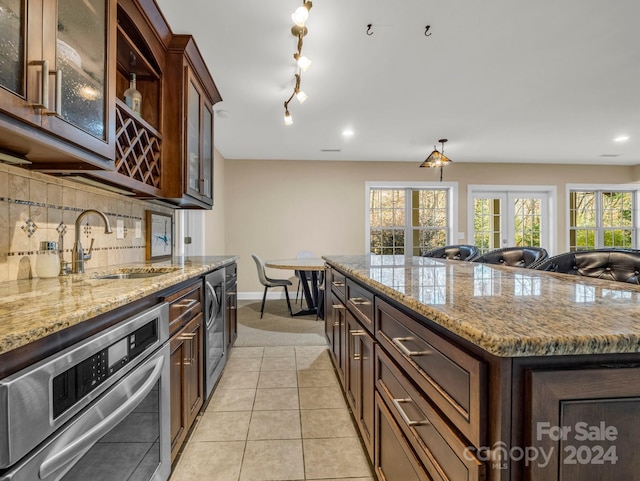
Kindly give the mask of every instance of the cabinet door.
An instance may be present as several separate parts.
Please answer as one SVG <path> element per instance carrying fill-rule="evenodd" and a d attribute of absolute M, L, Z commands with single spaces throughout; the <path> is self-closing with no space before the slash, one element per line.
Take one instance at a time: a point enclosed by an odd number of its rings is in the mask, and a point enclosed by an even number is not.
<path fill-rule="evenodd" d="M 529 404 L 526 410 L 531 416 L 525 428 L 525 443 L 534 453 L 546 453 L 545 461 L 536 460 L 523 467 L 525 481 L 577 480 L 584 481 L 637 479 L 640 471 L 640 459 L 635 448 L 640 427 L 640 367 L 555 371 L 533 371 L 528 373 Z"/>
<path fill-rule="evenodd" d="M 189 428 L 195 419 L 203 404 L 204 399 L 203 378 L 204 380 L 203 363 L 203 315 L 201 311 L 197 316 L 186 325 L 182 332 L 182 336 L 186 338 L 187 369 L 185 369 L 185 384 L 186 388 L 185 393 L 186 397 L 185 404 L 187 411 L 187 424 Z"/>
<path fill-rule="evenodd" d="M 186 118 L 187 122 L 186 157 L 185 175 L 186 181 L 185 192 L 189 195 L 212 205 L 213 195 L 213 110 L 206 100 L 206 96 L 196 78 L 191 71 L 189 67 L 185 67 L 187 82 L 187 107 Z"/>
<path fill-rule="evenodd" d="M 29 54 L 42 58 L 42 42 L 41 37 L 42 11 L 27 15 L 27 0 L 0 0 L 0 62 L 0 104 L 2 110 L 25 121 L 32 123 L 39 123 L 39 116 L 37 112 L 29 102 L 28 95 L 31 88 L 38 89 L 35 83 L 36 73 L 41 67 L 36 65 L 29 67 L 28 62 Z M 28 25 L 34 25 L 28 30 L 33 32 L 32 36 L 33 41 L 27 41 L 27 35 Z M 34 85 L 27 86 L 30 77 Z M 33 75 L 29 77 L 29 72 L 33 70 Z M 40 35 L 39 42 L 36 35 Z M 30 47 L 33 51 L 29 52 Z"/>
<path fill-rule="evenodd" d="M 345 391 L 347 399 L 357 420 L 359 429 L 370 457 L 373 455 L 373 447 L 374 399 L 374 391 L 375 377 L 374 368 L 375 364 L 373 339 L 359 322 L 355 318 L 350 311 L 346 310 L 347 338 L 347 352 L 348 358 L 346 362 L 347 370 L 345 377 Z"/>
<path fill-rule="evenodd" d="M 345 350 L 346 342 L 345 338 L 346 326 L 346 309 L 344 305 L 333 292 L 331 292 L 328 307 L 328 314 L 325 320 L 325 332 L 331 353 L 341 381 L 344 386 L 345 362 L 346 353 Z"/>
<path fill-rule="evenodd" d="M 172 463 L 175 458 L 186 436 L 188 429 L 186 410 L 184 400 L 185 398 L 184 393 L 186 389 L 186 374 L 185 369 L 189 367 L 185 362 L 188 358 L 187 346 L 185 342 L 186 338 L 179 333 L 170 340 L 170 421 L 171 443 L 171 457 Z"/>
<path fill-rule="evenodd" d="M 201 108 L 202 116 L 202 133 L 201 156 L 201 177 L 202 177 L 200 194 L 209 202 L 213 205 L 213 110 L 205 101 Z"/>
<path fill-rule="evenodd" d="M 116 2 L 111 0 L 66 0 L 57 2 L 57 11 L 51 11 L 56 2 L 45 2 L 43 58 L 48 60 L 50 69 L 49 101 L 43 110 L 42 123 L 43 127 L 81 146 L 113 160 L 115 140 L 115 105 L 114 101 L 115 83 L 115 36 Z"/>

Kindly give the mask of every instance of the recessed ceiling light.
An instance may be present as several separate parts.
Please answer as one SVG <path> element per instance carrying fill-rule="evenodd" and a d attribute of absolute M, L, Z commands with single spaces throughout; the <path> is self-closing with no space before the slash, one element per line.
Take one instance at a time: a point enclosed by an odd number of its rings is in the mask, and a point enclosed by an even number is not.
<path fill-rule="evenodd" d="M 622 135 L 612 139 L 616 142 L 623 142 L 629 140 L 629 136 L 623 135 Z"/>
<path fill-rule="evenodd" d="M 354 135 L 354 131 L 350 129 L 345 129 L 344 131 L 343 129 L 342 135 L 346 137 L 350 137 Z"/>

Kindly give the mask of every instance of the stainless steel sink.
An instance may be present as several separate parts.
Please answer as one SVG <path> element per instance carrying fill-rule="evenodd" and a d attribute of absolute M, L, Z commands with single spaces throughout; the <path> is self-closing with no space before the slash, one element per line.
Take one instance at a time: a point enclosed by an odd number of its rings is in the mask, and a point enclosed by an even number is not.
<path fill-rule="evenodd" d="M 156 271 L 154 272 L 127 272 L 115 273 L 97 276 L 92 279 L 135 279 L 155 277 L 169 273 L 170 272 L 160 272 Z"/>

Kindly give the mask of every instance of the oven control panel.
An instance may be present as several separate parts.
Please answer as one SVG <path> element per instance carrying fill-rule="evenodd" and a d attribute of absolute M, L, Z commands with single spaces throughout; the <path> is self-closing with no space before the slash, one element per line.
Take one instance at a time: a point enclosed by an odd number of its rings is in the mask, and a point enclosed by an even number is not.
<path fill-rule="evenodd" d="M 153 319 L 130 334 L 114 342 L 106 348 L 102 349 L 54 377 L 52 382 L 53 396 L 53 417 L 56 418 L 114 374 L 142 353 L 148 346 L 152 345 L 158 341 L 158 319 Z"/>

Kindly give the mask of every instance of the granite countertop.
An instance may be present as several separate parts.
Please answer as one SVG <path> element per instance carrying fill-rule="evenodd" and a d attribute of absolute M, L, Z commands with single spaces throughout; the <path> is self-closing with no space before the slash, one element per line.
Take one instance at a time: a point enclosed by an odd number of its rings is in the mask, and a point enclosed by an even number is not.
<path fill-rule="evenodd" d="M 467 262 L 417 257 L 364 255 L 360 256 L 323 256 L 327 263 L 342 270 L 357 280 L 377 290 L 401 304 L 496 356 L 510 357 L 618 353 L 640 353 L 640 286 L 626 283 L 600 280 L 578 276 Z"/>
<path fill-rule="evenodd" d="M 0 283 L 0 355 L 39 339 L 189 279 L 236 261 L 238 256 L 209 256 L 199 257 L 176 258 L 162 262 L 135 263 L 96 269 L 87 269 L 85 273 L 47 279 L 35 279 L 12 281 Z M 96 276 L 120 272 L 149 272 L 158 271 L 166 273 L 155 277 L 128 279 L 96 279 Z"/>

